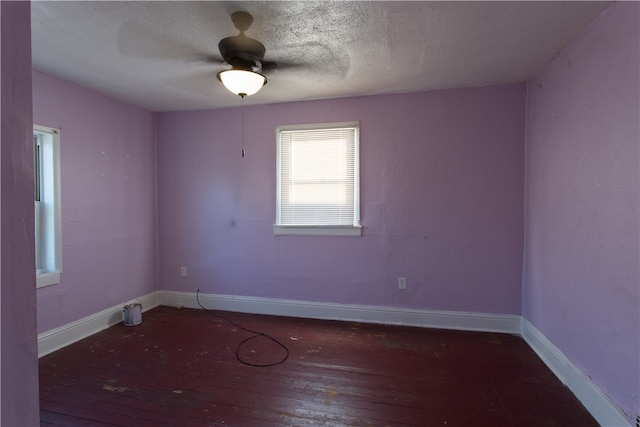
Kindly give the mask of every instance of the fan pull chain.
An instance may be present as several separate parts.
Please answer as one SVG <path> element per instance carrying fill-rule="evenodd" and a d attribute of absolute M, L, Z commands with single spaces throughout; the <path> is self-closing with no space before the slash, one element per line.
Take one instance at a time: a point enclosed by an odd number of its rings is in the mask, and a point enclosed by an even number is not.
<path fill-rule="evenodd" d="M 242 148 L 241 152 L 242 158 L 245 158 L 244 138 L 244 96 L 241 97 L 242 101 L 241 108 L 242 132 L 242 136 L 241 140 Z"/>

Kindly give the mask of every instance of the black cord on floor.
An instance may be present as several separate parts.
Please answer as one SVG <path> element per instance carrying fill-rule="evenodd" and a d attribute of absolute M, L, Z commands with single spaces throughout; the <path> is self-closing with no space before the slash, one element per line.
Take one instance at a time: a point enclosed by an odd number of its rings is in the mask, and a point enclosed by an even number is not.
<path fill-rule="evenodd" d="M 268 334 L 243 327 L 226 317 L 215 313 L 211 310 L 204 307 L 199 300 L 199 289 L 197 289 L 196 297 L 198 305 L 206 312 L 213 316 L 224 320 L 241 330 L 255 334 L 255 335 L 249 337 L 240 342 L 237 347 L 235 352 L 236 358 L 242 364 L 255 367 L 272 367 L 281 364 L 287 360 L 289 356 L 289 349 L 279 341 Z M 264 364 L 256 364 L 242 359 L 240 355 L 240 351 L 243 345 L 252 340 L 260 337 L 264 337 L 272 341 L 284 349 L 285 355 L 281 360 Z"/>

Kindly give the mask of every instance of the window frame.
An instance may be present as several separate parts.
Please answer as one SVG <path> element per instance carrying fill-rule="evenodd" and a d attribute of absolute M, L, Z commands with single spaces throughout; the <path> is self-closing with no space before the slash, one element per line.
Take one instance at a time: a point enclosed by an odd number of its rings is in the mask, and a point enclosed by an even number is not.
<path fill-rule="evenodd" d="M 274 226 L 274 235 L 337 236 L 360 237 L 362 233 L 362 226 L 360 222 L 360 152 L 359 148 L 360 130 L 360 124 L 357 120 L 348 122 L 340 122 L 307 124 L 287 125 L 277 126 L 276 131 L 276 220 Z M 354 134 L 353 195 L 353 225 L 282 225 L 281 220 L 282 176 L 281 133 L 286 131 L 323 130 L 341 128 L 353 128 Z"/>
<path fill-rule="evenodd" d="M 34 143 L 34 213 L 36 225 L 35 238 L 36 264 L 36 287 L 39 288 L 59 283 L 62 271 L 61 211 L 60 166 L 60 129 L 39 125 L 33 125 Z M 36 229 L 40 227 L 40 232 Z"/>

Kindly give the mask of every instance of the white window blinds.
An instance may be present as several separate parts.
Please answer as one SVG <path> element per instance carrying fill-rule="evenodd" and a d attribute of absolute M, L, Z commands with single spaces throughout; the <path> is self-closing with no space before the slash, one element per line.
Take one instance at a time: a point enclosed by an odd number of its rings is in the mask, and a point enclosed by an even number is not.
<path fill-rule="evenodd" d="M 313 227 L 318 226 L 359 227 L 359 201 L 358 122 L 288 127 L 278 127 L 278 207 L 276 225 Z"/>
<path fill-rule="evenodd" d="M 34 177 L 35 223 L 36 283 L 37 287 L 41 287 L 59 283 L 62 270 L 61 213 L 60 166 L 60 130 L 42 126 L 34 125 Z"/>

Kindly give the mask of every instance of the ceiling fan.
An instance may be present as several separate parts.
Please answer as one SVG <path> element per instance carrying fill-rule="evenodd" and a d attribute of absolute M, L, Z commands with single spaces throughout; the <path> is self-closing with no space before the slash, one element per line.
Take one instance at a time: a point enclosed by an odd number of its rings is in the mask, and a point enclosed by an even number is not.
<path fill-rule="evenodd" d="M 333 82 L 344 78 L 349 69 L 349 56 L 345 50 L 317 39 L 315 35 L 279 33 L 270 57 L 262 42 L 247 35 L 254 22 L 254 16 L 240 9 L 229 16 L 238 33 L 218 40 L 218 52 L 211 52 L 210 43 L 201 36 L 206 30 L 202 23 L 207 19 L 196 20 L 192 30 L 178 32 L 175 26 L 162 27 L 159 21 L 146 21 L 134 16 L 123 23 L 119 28 L 116 42 L 120 54 L 132 57 L 177 64 L 205 64 L 209 66 L 205 69 L 194 66 L 188 74 L 176 74 L 167 84 L 191 95 L 201 97 L 205 93 L 204 88 L 210 85 L 210 80 L 214 75 L 234 94 L 244 97 L 257 93 L 267 82 L 274 72 L 295 71 L 282 74 L 295 87 L 308 87 L 313 83 Z M 211 2 L 207 12 L 216 11 L 216 2 Z M 265 9 L 265 14 L 273 14 L 273 10 Z"/>
<path fill-rule="evenodd" d="M 239 35 L 224 38 L 218 44 L 218 48 L 224 62 L 232 66 L 231 69 L 221 71 L 216 75 L 228 90 L 242 97 L 254 94 L 266 84 L 267 80 L 263 73 L 278 70 L 277 62 L 263 60 L 266 50 L 260 41 L 246 36 L 245 32 L 249 29 L 253 21 L 252 15 L 244 11 L 238 11 L 231 14 L 231 19 L 236 29 L 240 31 Z"/>

